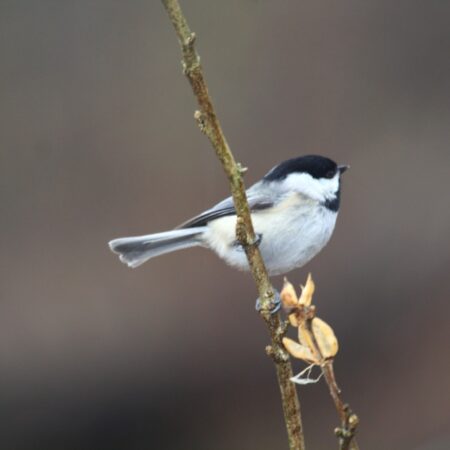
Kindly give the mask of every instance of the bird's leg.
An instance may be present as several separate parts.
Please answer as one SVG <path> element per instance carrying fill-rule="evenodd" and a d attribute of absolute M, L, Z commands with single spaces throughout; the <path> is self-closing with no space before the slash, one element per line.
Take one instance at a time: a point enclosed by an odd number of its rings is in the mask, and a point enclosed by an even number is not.
<path fill-rule="evenodd" d="M 281 306 L 281 301 L 280 294 L 275 288 L 274 291 L 274 297 L 271 303 L 270 308 L 270 314 L 275 314 L 279 311 Z M 257 312 L 260 312 L 262 308 L 260 298 L 257 298 L 255 308 Z"/>
<path fill-rule="evenodd" d="M 274 290 L 274 298 L 271 303 L 270 314 L 274 314 L 278 312 L 281 306 L 280 293 L 276 290 Z M 255 240 L 250 245 L 259 247 L 262 240 L 262 234 L 256 232 L 255 236 Z M 255 308 L 257 312 L 260 312 L 262 308 L 260 299 L 258 298 L 256 302 Z M 243 251 L 244 249 L 243 245 L 239 241 L 235 241 L 233 245 L 240 250 Z"/>

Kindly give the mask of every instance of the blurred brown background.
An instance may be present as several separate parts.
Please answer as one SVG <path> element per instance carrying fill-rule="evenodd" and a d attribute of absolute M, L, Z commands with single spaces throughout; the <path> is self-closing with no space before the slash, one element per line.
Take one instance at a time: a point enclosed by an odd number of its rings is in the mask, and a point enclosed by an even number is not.
<path fill-rule="evenodd" d="M 208 251 L 196 249 L 155 259 L 137 270 L 128 270 L 105 245 L 112 237 L 166 230 L 228 195 L 227 182 L 209 144 L 193 122 L 194 99 L 181 73 L 179 47 L 161 4 L 152 0 L 0 1 L 1 103 L 0 194 L 1 198 L 0 369 L 0 447 L 10 450 L 161 449 L 285 449 L 287 444 L 273 365 L 264 353 L 266 329 L 254 310 L 256 291 L 250 276 L 231 270 Z M 289 275 L 298 284 L 312 271 L 318 284 L 316 300 L 322 317 L 333 325 L 342 345 L 335 368 L 345 396 L 362 419 L 359 438 L 362 449 L 444 450 L 450 448 L 449 262 L 450 96 L 450 3 L 441 1 L 283 1 L 256 0 L 217 2 L 193 0 L 182 3 L 198 38 L 198 46 L 220 118 L 237 159 L 250 168 L 245 181 L 252 184 L 278 161 L 305 153 L 321 153 L 353 166 L 345 177 L 342 208 L 336 231 L 330 245 L 308 266 Z M 332 431 L 338 420 L 324 383 L 300 389 L 307 443 L 311 449 L 337 448 Z"/>

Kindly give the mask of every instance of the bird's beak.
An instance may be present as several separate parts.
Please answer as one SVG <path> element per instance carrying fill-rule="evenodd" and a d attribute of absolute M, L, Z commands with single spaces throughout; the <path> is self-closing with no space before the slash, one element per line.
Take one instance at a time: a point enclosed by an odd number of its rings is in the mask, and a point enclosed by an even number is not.
<path fill-rule="evenodd" d="M 348 165 L 340 165 L 339 164 L 338 169 L 341 175 L 342 174 L 346 171 L 346 170 L 350 168 L 350 166 Z"/>

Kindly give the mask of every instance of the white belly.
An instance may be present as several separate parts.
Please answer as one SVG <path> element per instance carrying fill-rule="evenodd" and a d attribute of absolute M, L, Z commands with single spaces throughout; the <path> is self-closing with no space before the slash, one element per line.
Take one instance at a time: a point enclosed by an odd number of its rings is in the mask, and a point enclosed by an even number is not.
<path fill-rule="evenodd" d="M 307 263 L 328 243 L 335 226 L 337 213 L 319 205 L 315 202 L 302 200 L 301 204 L 297 201 L 289 200 L 277 207 L 277 211 L 271 210 L 263 210 L 252 213 L 252 218 L 256 234 L 263 236 L 259 247 L 270 275 L 284 274 Z M 236 245 L 235 229 L 236 223 L 236 216 L 227 216 L 210 222 L 204 236 L 205 244 L 212 249 L 229 264 L 243 270 L 248 270 L 248 264 L 245 253 L 240 246 Z"/>

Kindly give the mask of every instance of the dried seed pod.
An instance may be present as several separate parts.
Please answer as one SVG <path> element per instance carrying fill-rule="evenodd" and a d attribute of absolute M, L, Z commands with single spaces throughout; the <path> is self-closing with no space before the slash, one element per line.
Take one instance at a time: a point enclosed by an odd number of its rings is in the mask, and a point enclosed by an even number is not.
<path fill-rule="evenodd" d="M 296 327 L 300 326 L 299 325 L 298 318 L 297 320 L 296 314 L 292 313 L 294 314 L 289 314 L 288 318 L 291 325 L 291 326 Z"/>
<path fill-rule="evenodd" d="M 298 340 L 300 344 L 305 346 L 309 348 L 314 355 L 315 353 L 315 347 L 314 342 L 312 338 L 312 336 L 308 329 L 305 322 L 301 323 L 298 329 Z"/>
<path fill-rule="evenodd" d="M 310 349 L 309 348 L 298 343 L 289 338 L 284 337 L 282 341 L 287 351 L 294 357 L 302 360 L 309 363 L 313 362 L 317 362 L 314 357 Z"/>
<path fill-rule="evenodd" d="M 297 294 L 296 294 L 294 286 L 285 278 L 283 288 L 280 294 L 281 299 L 283 307 L 287 310 L 289 310 L 298 306 L 298 301 Z"/>
<path fill-rule="evenodd" d="M 305 286 L 301 286 L 302 288 L 302 292 L 300 298 L 298 301 L 299 305 L 310 306 L 311 304 L 313 295 L 315 290 L 315 286 L 314 282 L 310 273 L 309 272 L 308 277 Z"/>
<path fill-rule="evenodd" d="M 316 341 L 322 355 L 325 359 L 334 357 L 338 351 L 338 342 L 333 330 L 328 324 L 319 318 L 315 317 L 312 321 L 312 330 L 314 334 Z"/>

